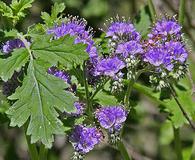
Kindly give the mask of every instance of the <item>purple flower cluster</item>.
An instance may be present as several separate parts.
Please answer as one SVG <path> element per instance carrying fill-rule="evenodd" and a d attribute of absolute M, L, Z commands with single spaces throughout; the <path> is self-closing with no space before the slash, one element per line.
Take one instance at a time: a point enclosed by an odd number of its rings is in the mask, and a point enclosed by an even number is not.
<path fill-rule="evenodd" d="M 94 64 L 97 60 L 98 55 L 97 53 L 97 49 L 95 45 L 95 43 L 92 39 L 92 36 L 91 31 L 89 28 L 87 31 L 86 27 L 87 25 L 85 21 L 80 19 L 80 20 L 74 17 L 70 17 L 68 21 L 69 22 L 63 23 L 59 26 L 57 26 L 53 28 L 48 30 L 48 34 L 54 34 L 55 38 L 59 38 L 66 35 L 75 36 L 76 36 L 75 43 L 82 43 L 87 45 L 86 52 L 90 53 L 89 54 L 90 59 Z"/>
<path fill-rule="evenodd" d="M 185 44 L 182 42 L 181 27 L 174 19 L 167 19 L 163 18 L 162 20 L 157 22 L 155 26 L 152 29 L 151 33 L 148 35 L 149 39 L 147 43 L 145 45 L 144 43 L 145 47 L 144 61 L 149 63 L 154 66 L 158 68 L 155 68 L 160 71 L 165 69 L 166 70 L 171 71 L 175 69 L 178 65 L 181 65 L 185 63 L 187 59 L 188 55 L 188 53 L 185 47 Z"/>
<path fill-rule="evenodd" d="M 107 37 L 111 37 L 111 46 L 115 45 L 114 46 L 114 53 L 112 54 L 116 54 L 121 57 L 126 58 L 132 56 L 134 56 L 143 52 L 142 46 L 140 42 L 141 37 L 140 35 L 135 29 L 132 23 L 123 21 L 124 22 L 112 22 L 108 28 L 108 30 L 106 34 Z"/>
<path fill-rule="evenodd" d="M 103 59 L 97 64 L 95 72 L 95 75 L 103 75 L 111 77 L 114 77 L 116 74 L 117 73 L 122 69 L 126 66 L 125 65 L 124 62 L 119 59 L 120 58 L 114 57 L 112 58 Z"/>
<path fill-rule="evenodd" d="M 74 105 L 76 109 L 76 112 L 71 113 L 72 116 L 78 116 L 83 115 L 85 107 L 85 104 L 81 102 L 75 102 Z"/>
<path fill-rule="evenodd" d="M 158 21 L 152 29 L 152 33 L 147 36 L 152 39 L 153 38 L 160 36 L 163 40 L 167 40 L 169 37 L 170 36 L 174 36 L 174 38 L 181 38 L 181 31 L 182 27 L 178 24 L 174 18 L 171 19 L 163 18 L 162 19 Z"/>
<path fill-rule="evenodd" d="M 96 111 L 95 115 L 99 122 L 102 127 L 109 130 L 110 133 L 117 132 L 119 132 L 122 126 L 122 125 L 125 121 L 127 117 L 127 113 L 124 108 L 123 108 L 119 106 L 109 106 L 107 107 L 103 107 L 99 109 Z"/>
<path fill-rule="evenodd" d="M 134 40 L 126 42 L 125 42 L 118 45 L 116 49 L 116 54 L 120 54 L 123 56 L 121 57 L 127 58 L 132 55 L 133 56 L 137 54 L 139 54 L 143 52 L 142 45 L 136 41 Z"/>
<path fill-rule="evenodd" d="M 48 70 L 48 73 L 55 76 L 56 77 L 57 77 L 65 81 L 66 83 L 71 84 L 71 80 L 69 75 L 66 71 L 62 70 L 60 70 L 56 67 L 52 66 L 54 67 L 50 67 Z"/>
<path fill-rule="evenodd" d="M 9 40 L 6 42 L 5 43 L 2 48 L 4 54 L 8 54 L 14 50 L 14 49 L 18 48 L 25 47 L 24 43 L 19 39 L 11 39 L 13 40 Z"/>
<path fill-rule="evenodd" d="M 109 25 L 106 35 L 108 37 L 112 37 L 113 40 L 116 40 L 122 38 L 122 37 L 127 36 L 127 39 L 135 40 L 139 40 L 140 38 L 140 34 L 137 32 L 136 31 L 132 23 L 128 22 L 113 22 Z"/>
<path fill-rule="evenodd" d="M 75 150 L 81 154 L 85 154 L 92 150 L 95 146 L 95 145 L 99 144 L 102 138 L 102 134 L 97 128 L 93 127 L 88 127 L 81 125 L 76 125 L 72 133 L 69 138 L 69 140 L 72 144 Z"/>

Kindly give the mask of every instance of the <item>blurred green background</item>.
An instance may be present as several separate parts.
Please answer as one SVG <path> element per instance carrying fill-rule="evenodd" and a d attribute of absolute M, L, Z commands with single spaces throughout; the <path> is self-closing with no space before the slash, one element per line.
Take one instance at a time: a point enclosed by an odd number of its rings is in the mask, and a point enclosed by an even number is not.
<path fill-rule="evenodd" d="M 176 156 L 173 150 L 173 134 L 171 122 L 166 119 L 164 114 L 159 112 L 158 104 L 153 103 L 146 97 L 136 92 L 135 91 L 132 97 L 136 103 L 133 111 L 129 117 L 127 124 L 126 122 L 125 130 L 124 141 L 128 151 L 135 160 L 175 160 Z M 53 2 L 63 2 L 67 5 L 64 14 L 78 15 L 84 18 L 88 21 L 88 25 L 94 28 L 94 34 L 97 38 L 101 33 L 99 28 L 105 28 L 104 24 L 109 17 L 124 16 L 132 20 L 140 14 L 140 9 L 144 7 L 148 2 L 145 0 L 35 0 L 33 7 L 29 10 L 26 18 L 16 26 L 19 31 L 25 32 L 28 26 L 35 24 L 33 23 L 41 22 L 40 16 L 42 11 L 50 12 Z M 2 111 L 7 107 L 7 103 L 2 99 L 4 98 L 1 93 L 0 120 L 0 160 L 28 160 L 28 156 L 27 147 L 24 135 L 23 130 L 18 128 L 8 128 L 9 121 L 8 121 Z M 195 79 L 195 73 L 193 72 L 195 68 L 195 9 L 195 0 L 186 0 L 185 24 L 183 28 L 185 35 L 188 40 L 189 47 L 191 48 L 190 61 L 190 67 L 192 70 L 193 79 Z M 73 150 L 66 137 L 62 136 L 56 138 L 52 151 L 49 151 L 49 160 L 68 160 L 72 157 Z M 109 146 L 106 141 L 107 137 L 105 137 L 103 143 L 87 155 L 86 160 L 118 160 L 122 159 L 119 152 Z M 179 0 L 153 0 L 158 16 L 170 15 L 171 16 L 176 15 L 178 11 Z M 193 142 L 195 139 L 195 135 L 189 127 L 184 126 L 181 132 L 184 160 L 189 160 L 189 155 L 192 151 L 195 155 L 195 146 Z M 5 28 L 6 23 L 1 16 L 0 19 L 0 28 Z M 141 27 L 149 25 L 149 21 L 140 25 L 144 26 Z M 7 3 L 10 3 L 10 0 L 3 0 Z M 191 149 L 193 145 L 193 150 Z"/>

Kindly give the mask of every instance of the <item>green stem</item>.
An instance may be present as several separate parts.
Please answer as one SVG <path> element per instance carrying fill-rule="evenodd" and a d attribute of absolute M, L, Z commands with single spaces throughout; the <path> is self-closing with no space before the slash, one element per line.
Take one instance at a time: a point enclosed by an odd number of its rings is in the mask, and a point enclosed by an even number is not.
<path fill-rule="evenodd" d="M 90 100 L 90 96 L 88 88 L 88 84 L 86 75 L 86 71 L 85 68 L 86 70 L 85 62 L 84 60 L 83 67 L 83 74 L 84 84 L 85 90 L 86 100 L 87 106 L 87 110 L 86 110 L 88 115 L 91 116 L 92 109 L 91 106 Z"/>
<path fill-rule="evenodd" d="M 110 80 L 108 79 L 106 79 L 101 85 L 97 87 L 97 88 L 90 98 L 90 100 L 94 100 L 93 99 L 100 90 L 103 89 L 104 85 Z"/>
<path fill-rule="evenodd" d="M 194 136 L 193 143 L 191 153 L 190 160 L 194 160 L 195 158 L 195 138 Z"/>
<path fill-rule="evenodd" d="M 47 160 L 48 150 L 49 149 L 45 148 L 46 147 L 42 144 L 41 143 L 39 154 L 39 159 L 42 160 Z"/>
<path fill-rule="evenodd" d="M 28 150 L 30 157 L 31 160 L 39 160 L 38 152 L 36 146 L 36 144 L 31 144 L 30 140 L 30 136 L 26 135 L 27 127 L 27 123 L 24 125 L 25 135 L 28 147 Z"/>
<path fill-rule="evenodd" d="M 180 129 L 179 128 L 175 128 L 173 125 L 174 137 L 174 147 L 175 145 L 174 149 L 175 147 L 175 151 L 177 158 L 177 160 L 183 160 L 182 151 L 182 149 L 180 137 Z"/>
<path fill-rule="evenodd" d="M 124 103 L 126 110 L 129 106 L 129 100 L 133 86 L 134 82 L 133 80 L 130 80 L 128 84 L 127 90 L 126 93 L 124 100 Z"/>
<path fill-rule="evenodd" d="M 152 0 L 148 0 L 149 11 L 150 11 L 152 21 L 155 22 L 156 18 L 156 13 L 154 5 Z"/>
<path fill-rule="evenodd" d="M 117 147 L 121 154 L 124 160 L 131 160 L 131 158 L 128 153 L 122 141 L 123 140 L 121 140 L 117 142 Z"/>
<path fill-rule="evenodd" d="M 183 25 L 184 23 L 185 7 L 185 0 L 180 0 L 179 7 L 179 18 L 178 19 L 180 24 Z"/>

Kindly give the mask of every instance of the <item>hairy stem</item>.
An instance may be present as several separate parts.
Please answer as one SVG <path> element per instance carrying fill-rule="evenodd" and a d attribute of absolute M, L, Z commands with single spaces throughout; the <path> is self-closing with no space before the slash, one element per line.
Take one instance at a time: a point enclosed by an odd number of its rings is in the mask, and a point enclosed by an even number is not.
<path fill-rule="evenodd" d="M 128 153 L 125 146 L 124 145 L 122 141 L 123 140 L 121 140 L 117 142 L 117 147 L 119 150 L 124 160 L 131 160 L 131 158 Z"/>
<path fill-rule="evenodd" d="M 27 122 L 24 126 L 26 140 L 27 142 L 29 155 L 31 160 L 39 160 L 38 152 L 36 146 L 36 144 L 31 144 L 30 139 L 30 135 L 29 137 L 26 133 L 27 129 Z"/>
<path fill-rule="evenodd" d="M 177 158 L 177 160 L 183 160 L 182 151 L 182 149 L 180 137 L 180 129 L 179 128 L 175 128 L 173 125 L 174 137 L 174 147 Z"/>
<path fill-rule="evenodd" d="M 175 89 L 170 85 L 169 84 L 169 88 L 173 97 L 181 111 L 186 119 L 189 123 L 192 129 L 195 131 L 195 126 L 191 120 L 190 119 L 187 113 L 184 109 L 184 108 L 179 101 L 177 97 Z"/>
<path fill-rule="evenodd" d="M 128 84 L 127 90 L 126 93 L 124 100 L 124 103 L 126 110 L 129 106 L 129 100 L 133 86 L 134 82 L 133 80 L 130 80 Z"/>
<path fill-rule="evenodd" d="M 91 106 L 90 100 L 90 96 L 88 88 L 88 83 L 86 73 L 86 67 L 85 62 L 84 60 L 83 67 L 83 74 L 84 84 L 85 90 L 86 100 L 87 106 L 87 110 L 86 110 L 88 115 L 91 116 L 92 109 Z"/>
<path fill-rule="evenodd" d="M 46 147 L 42 144 L 41 143 L 39 154 L 39 159 L 42 160 L 47 160 L 48 150 L 49 149 L 45 148 Z"/>
<path fill-rule="evenodd" d="M 100 86 L 99 85 L 93 94 L 91 95 L 90 100 L 94 100 L 93 99 L 100 90 L 103 89 L 104 85 L 110 80 L 108 79 L 104 80 L 104 81 Z"/>
<path fill-rule="evenodd" d="M 184 23 L 185 7 L 185 0 L 180 0 L 179 7 L 179 15 L 178 19 L 180 24 L 183 25 Z"/>
<path fill-rule="evenodd" d="M 156 18 L 156 13 L 154 5 L 152 0 L 148 0 L 149 11 L 150 11 L 152 21 L 155 22 Z"/>

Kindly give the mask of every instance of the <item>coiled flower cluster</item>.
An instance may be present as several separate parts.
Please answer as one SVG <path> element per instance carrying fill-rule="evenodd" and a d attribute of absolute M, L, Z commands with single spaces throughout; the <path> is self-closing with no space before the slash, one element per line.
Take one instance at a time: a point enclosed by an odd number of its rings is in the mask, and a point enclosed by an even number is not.
<path fill-rule="evenodd" d="M 174 18 L 169 19 L 163 18 L 156 23 L 152 29 L 151 33 L 149 34 L 148 35 L 148 40 L 143 44 L 145 49 L 144 51 L 144 55 L 143 60 L 153 67 L 150 67 L 153 69 L 153 73 L 150 77 L 151 82 L 157 86 L 157 89 L 160 89 L 164 87 L 167 87 L 170 80 L 177 80 L 181 78 L 185 75 L 187 69 L 187 65 L 186 63 L 188 56 L 188 51 L 187 51 L 185 43 L 183 42 L 183 38 L 181 30 L 182 27 L 180 26 Z"/>
<path fill-rule="evenodd" d="M 75 126 L 72 133 L 69 138 L 69 140 L 72 144 L 76 152 L 74 156 L 74 159 L 81 159 L 82 155 L 86 154 L 87 153 L 93 149 L 96 144 L 100 143 L 100 142 L 102 138 L 102 134 L 100 130 L 99 130 L 95 127 L 87 127 L 83 125 L 79 125 Z"/>

